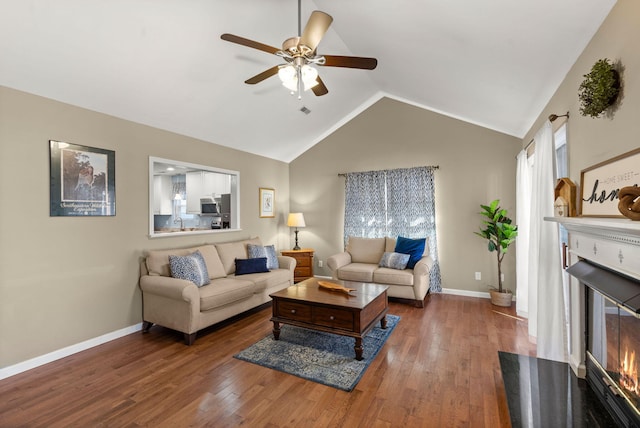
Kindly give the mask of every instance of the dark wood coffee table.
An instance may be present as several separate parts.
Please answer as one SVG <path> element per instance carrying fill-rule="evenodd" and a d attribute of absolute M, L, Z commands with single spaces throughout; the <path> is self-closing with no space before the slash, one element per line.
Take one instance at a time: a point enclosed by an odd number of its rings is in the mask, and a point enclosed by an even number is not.
<path fill-rule="evenodd" d="M 386 328 L 386 316 L 388 309 L 387 286 L 375 284 L 333 280 L 326 280 L 355 290 L 348 295 L 344 292 L 327 290 L 319 287 L 317 278 L 310 278 L 288 288 L 272 294 L 272 318 L 274 339 L 279 340 L 281 323 L 355 338 L 355 344 L 354 348 L 357 360 L 362 360 L 363 349 L 362 338 L 374 327 L 376 322 L 380 321 L 382 328 Z"/>

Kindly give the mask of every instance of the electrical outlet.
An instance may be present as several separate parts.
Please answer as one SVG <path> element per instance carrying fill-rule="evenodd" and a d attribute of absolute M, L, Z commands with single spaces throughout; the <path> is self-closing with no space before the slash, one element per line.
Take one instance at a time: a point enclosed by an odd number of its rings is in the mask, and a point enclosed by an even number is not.
<path fill-rule="evenodd" d="M 323 262 L 322 260 L 318 260 L 318 267 L 322 268 L 323 266 Z"/>
<path fill-rule="evenodd" d="M 475 272 L 475 280 L 480 281 L 481 279 L 481 272 Z"/>
<path fill-rule="evenodd" d="M 504 273 L 501 273 L 501 281 L 504 282 L 505 278 Z"/>

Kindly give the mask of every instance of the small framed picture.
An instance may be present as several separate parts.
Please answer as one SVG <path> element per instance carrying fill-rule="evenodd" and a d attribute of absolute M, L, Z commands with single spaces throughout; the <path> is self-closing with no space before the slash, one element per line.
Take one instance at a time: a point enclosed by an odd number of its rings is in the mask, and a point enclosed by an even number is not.
<path fill-rule="evenodd" d="M 50 140 L 50 216 L 115 216 L 115 151 L 90 147 L 63 142 Z"/>
<path fill-rule="evenodd" d="M 275 190 L 268 188 L 259 188 L 259 218 L 271 218 L 275 217 Z"/>

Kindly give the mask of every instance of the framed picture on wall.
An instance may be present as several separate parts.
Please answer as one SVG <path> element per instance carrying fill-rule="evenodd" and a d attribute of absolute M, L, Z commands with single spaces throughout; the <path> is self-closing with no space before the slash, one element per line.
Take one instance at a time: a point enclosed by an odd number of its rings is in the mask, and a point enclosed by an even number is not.
<path fill-rule="evenodd" d="M 259 188 L 259 218 L 271 218 L 275 217 L 275 190 L 268 188 Z"/>
<path fill-rule="evenodd" d="M 640 148 L 639 148 L 592 166 L 581 171 L 581 194 L 580 203 L 582 216 L 589 217 L 624 217 L 618 209 L 618 192 L 623 187 L 640 185 Z"/>
<path fill-rule="evenodd" d="M 50 140 L 50 216 L 115 216 L 115 151 L 84 146 L 58 141 Z"/>

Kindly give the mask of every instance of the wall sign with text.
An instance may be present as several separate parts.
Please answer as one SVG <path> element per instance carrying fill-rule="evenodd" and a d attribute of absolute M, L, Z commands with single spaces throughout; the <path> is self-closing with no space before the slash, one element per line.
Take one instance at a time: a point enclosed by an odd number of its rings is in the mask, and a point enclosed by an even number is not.
<path fill-rule="evenodd" d="M 640 148 L 595 165 L 581 171 L 581 215 L 589 217 L 623 217 L 618 209 L 618 192 L 623 187 L 640 185 Z"/>

